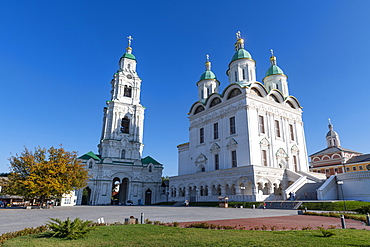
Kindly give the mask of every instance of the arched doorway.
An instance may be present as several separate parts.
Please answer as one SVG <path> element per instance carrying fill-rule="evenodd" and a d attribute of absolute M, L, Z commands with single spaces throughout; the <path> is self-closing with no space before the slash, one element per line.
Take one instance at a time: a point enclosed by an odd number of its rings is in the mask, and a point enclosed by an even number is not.
<path fill-rule="evenodd" d="M 111 204 L 114 205 L 120 205 L 125 203 L 127 199 L 129 182 L 129 179 L 127 178 L 122 179 L 122 182 L 119 181 L 121 180 L 117 177 L 116 176 L 113 180 L 112 185 L 112 191 Z"/>
<path fill-rule="evenodd" d="M 152 200 L 151 201 L 152 197 L 152 191 L 149 189 L 147 189 L 145 193 L 145 205 L 150 205 Z"/>
<path fill-rule="evenodd" d="M 82 198 L 81 205 L 90 205 L 91 189 L 88 187 L 87 187 L 83 189 L 82 194 Z"/>
<path fill-rule="evenodd" d="M 121 192 L 120 188 L 121 182 L 120 184 L 120 179 L 117 177 L 116 176 L 113 180 L 112 185 L 112 189 L 111 204 L 114 205 L 118 205 L 119 201 L 120 193 Z"/>

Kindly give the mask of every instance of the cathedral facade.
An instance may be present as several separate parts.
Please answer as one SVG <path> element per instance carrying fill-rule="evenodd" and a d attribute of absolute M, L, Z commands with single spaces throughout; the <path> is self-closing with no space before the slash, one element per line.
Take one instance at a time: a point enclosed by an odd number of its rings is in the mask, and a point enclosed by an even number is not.
<path fill-rule="evenodd" d="M 136 58 L 132 53 L 131 42 L 132 39 L 130 35 L 127 49 L 119 61 L 119 69 L 113 76 L 111 83 L 111 99 L 106 102 L 107 106 L 104 109 L 103 124 L 100 141 L 98 148 L 98 155 L 91 152 L 83 155 L 79 158 L 86 166 L 91 177 L 86 188 L 77 192 L 77 204 L 104 205 L 111 204 L 124 205 L 122 204 L 132 203 L 136 205 L 145 204 L 150 204 L 161 201 L 162 192 L 161 190 L 163 165 L 158 162 L 149 156 L 144 158 L 142 156 L 143 146 L 144 108 L 140 102 L 141 84 L 142 80 L 136 71 L 136 67 L 137 63 Z"/>
<path fill-rule="evenodd" d="M 298 100 L 289 94 L 289 90 L 287 78 L 282 69 L 277 66 L 277 60 L 273 53 L 270 58 L 270 65 L 262 82 L 258 82 L 256 78 L 256 64 L 251 55 L 244 47 L 244 41 L 238 31 L 235 46 L 235 52 L 228 66 L 227 73 L 230 82 L 223 91 L 219 92 L 220 83 L 211 69 L 211 63 L 207 54 L 206 69 L 197 83 L 198 101 L 191 105 L 188 118 L 190 123 L 189 134 L 189 142 L 178 145 L 179 162 L 178 167 L 178 176 L 170 177 L 170 195 L 173 200 L 210 201 L 216 201 L 219 196 L 227 197 L 231 200 L 238 201 L 259 201 L 277 199 L 285 199 L 289 193 L 301 187 L 308 179 L 320 180 L 308 172 L 308 163 L 301 106 Z"/>

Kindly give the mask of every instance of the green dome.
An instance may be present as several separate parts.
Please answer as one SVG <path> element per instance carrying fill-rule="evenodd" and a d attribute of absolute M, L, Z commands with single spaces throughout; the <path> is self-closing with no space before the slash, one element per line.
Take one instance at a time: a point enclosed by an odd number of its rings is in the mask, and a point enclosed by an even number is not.
<path fill-rule="evenodd" d="M 122 58 L 126 58 L 134 60 L 136 60 L 135 56 L 132 54 L 128 53 L 124 53 L 122 56 Z"/>
<path fill-rule="evenodd" d="M 199 81 L 204 80 L 213 79 L 217 79 L 216 75 L 211 71 L 210 70 L 206 70 L 201 76 L 199 80 Z"/>
<path fill-rule="evenodd" d="M 266 75 L 267 76 L 279 74 L 283 74 L 284 76 L 284 73 L 282 69 L 281 69 L 276 65 L 271 65 L 269 69 L 267 70 Z"/>
<path fill-rule="evenodd" d="M 246 58 L 252 59 L 251 54 L 247 51 L 244 49 L 238 49 L 240 50 L 236 51 L 232 58 L 232 61 L 239 59 Z"/>

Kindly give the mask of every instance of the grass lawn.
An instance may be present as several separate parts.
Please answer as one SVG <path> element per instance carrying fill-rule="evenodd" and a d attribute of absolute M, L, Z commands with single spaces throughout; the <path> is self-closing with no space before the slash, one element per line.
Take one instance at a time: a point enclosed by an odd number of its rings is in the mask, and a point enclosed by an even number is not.
<path fill-rule="evenodd" d="M 323 237 L 319 230 L 281 231 L 260 231 L 238 230 L 215 230 L 188 228 L 181 228 L 153 225 L 116 225 L 114 226 L 99 227 L 87 234 L 85 238 L 77 240 L 69 240 L 53 238 L 46 238 L 44 234 L 37 234 L 20 237 L 9 240 L 4 243 L 3 247 L 15 246 L 19 247 L 26 246 L 37 246 L 50 247 L 61 246 L 65 247 L 72 246 L 111 246 L 211 246 L 295 246 L 370 246 L 370 231 L 363 230 L 341 229 L 329 230 L 336 234 L 331 237 Z"/>
<path fill-rule="evenodd" d="M 315 210 L 334 211 L 344 211 L 344 202 L 342 201 L 339 201 L 335 202 L 303 202 L 302 207 L 307 207 L 308 210 Z M 362 206 L 365 206 L 370 205 L 370 202 L 354 201 L 346 201 L 346 205 L 347 211 L 353 211 L 357 209 Z"/>

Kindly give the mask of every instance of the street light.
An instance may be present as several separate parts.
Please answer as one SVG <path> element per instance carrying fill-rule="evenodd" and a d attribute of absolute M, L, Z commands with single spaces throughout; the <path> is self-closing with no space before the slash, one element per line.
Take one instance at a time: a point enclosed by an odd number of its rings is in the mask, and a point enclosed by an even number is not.
<path fill-rule="evenodd" d="M 341 186 L 338 187 L 340 187 L 342 196 L 342 199 L 344 203 L 344 210 L 347 211 L 346 204 L 343 191 L 343 186 L 344 182 L 342 181 L 337 181 L 337 184 Z"/>
<path fill-rule="evenodd" d="M 168 191 L 166 191 L 167 203 L 168 206 L 168 201 L 170 192 Z"/>
<path fill-rule="evenodd" d="M 246 187 L 242 186 L 240 188 L 242 191 L 243 205 L 244 208 L 244 194 L 245 188 Z"/>

